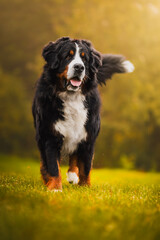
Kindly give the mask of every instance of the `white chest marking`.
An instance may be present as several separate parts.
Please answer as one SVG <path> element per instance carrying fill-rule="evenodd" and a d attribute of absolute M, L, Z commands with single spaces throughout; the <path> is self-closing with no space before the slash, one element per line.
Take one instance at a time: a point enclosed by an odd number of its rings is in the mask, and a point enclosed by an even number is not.
<path fill-rule="evenodd" d="M 69 154 L 73 153 L 77 148 L 77 146 L 81 141 L 86 140 L 87 134 L 85 127 L 84 128 L 87 118 L 87 110 L 84 106 L 84 102 L 85 98 L 80 92 L 71 93 L 65 92 L 59 94 L 60 98 L 64 101 L 63 105 L 64 107 L 63 112 L 64 110 L 64 116 L 65 120 L 59 120 L 55 123 L 54 127 L 56 131 L 57 131 L 64 136 L 64 140 L 62 150 L 64 153 Z"/>

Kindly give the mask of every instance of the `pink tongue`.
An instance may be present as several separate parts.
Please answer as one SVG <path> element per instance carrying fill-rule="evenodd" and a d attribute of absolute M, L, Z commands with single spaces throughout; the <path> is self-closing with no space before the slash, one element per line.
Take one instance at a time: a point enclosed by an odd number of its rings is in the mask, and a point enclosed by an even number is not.
<path fill-rule="evenodd" d="M 81 85 L 81 81 L 71 80 L 70 81 L 72 85 L 77 87 Z"/>

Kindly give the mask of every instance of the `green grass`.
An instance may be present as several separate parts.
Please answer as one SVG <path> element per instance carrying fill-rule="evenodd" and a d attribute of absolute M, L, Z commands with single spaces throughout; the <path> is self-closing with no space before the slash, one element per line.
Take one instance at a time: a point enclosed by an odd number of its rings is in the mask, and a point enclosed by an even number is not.
<path fill-rule="evenodd" d="M 69 185 L 66 180 L 67 167 L 62 167 L 63 193 L 48 192 L 40 180 L 39 167 L 39 163 L 26 159 L 19 159 L 15 157 L 10 157 L 0 156 L 0 238 L 6 240 L 32 239 L 36 240 L 73 239 L 106 239 L 149 240 L 160 239 L 160 174 L 156 173 L 146 173 L 133 171 L 100 169 L 92 171 L 91 180 L 93 185 L 89 188 Z"/>

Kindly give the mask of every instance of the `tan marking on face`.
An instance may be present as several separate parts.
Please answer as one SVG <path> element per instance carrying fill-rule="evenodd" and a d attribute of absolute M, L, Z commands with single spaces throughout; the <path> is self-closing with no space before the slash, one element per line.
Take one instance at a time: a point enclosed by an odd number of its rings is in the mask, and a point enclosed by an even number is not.
<path fill-rule="evenodd" d="M 57 76 L 59 78 L 60 82 L 60 87 L 64 88 L 64 80 L 67 80 L 68 64 L 65 69 L 62 73 L 58 73 Z"/>
<path fill-rule="evenodd" d="M 83 53 L 82 51 L 81 56 L 84 57 L 85 55 L 84 51 Z"/>
<path fill-rule="evenodd" d="M 74 56 L 72 55 L 74 55 L 74 51 L 72 50 L 70 50 L 70 55 Z"/>
<path fill-rule="evenodd" d="M 78 164 L 77 156 L 76 155 L 72 155 L 71 157 L 70 155 L 69 162 L 69 167 L 68 172 L 75 172 L 77 175 L 77 177 L 79 173 Z"/>
<path fill-rule="evenodd" d="M 68 65 L 67 65 L 65 69 L 62 73 L 58 73 L 57 76 L 61 79 L 65 77 L 66 79 L 67 77 Z"/>

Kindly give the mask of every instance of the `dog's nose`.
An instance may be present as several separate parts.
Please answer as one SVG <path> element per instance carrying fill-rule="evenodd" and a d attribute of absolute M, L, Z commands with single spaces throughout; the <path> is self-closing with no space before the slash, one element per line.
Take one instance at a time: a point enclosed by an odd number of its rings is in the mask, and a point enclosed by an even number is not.
<path fill-rule="evenodd" d="M 81 64 L 76 64 L 75 63 L 74 68 L 77 74 L 78 73 L 82 73 L 84 69 L 84 66 Z"/>

